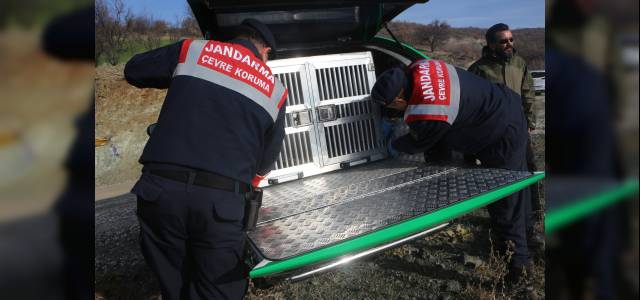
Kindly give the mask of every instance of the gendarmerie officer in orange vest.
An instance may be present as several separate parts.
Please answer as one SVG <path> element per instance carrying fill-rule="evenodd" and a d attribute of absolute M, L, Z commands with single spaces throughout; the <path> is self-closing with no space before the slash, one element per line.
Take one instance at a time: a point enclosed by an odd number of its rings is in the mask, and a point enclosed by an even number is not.
<path fill-rule="evenodd" d="M 246 272 L 242 260 L 245 244 L 243 229 L 243 218 L 245 214 L 245 196 L 273 166 L 283 142 L 286 89 L 276 78 L 266 63 L 269 53 L 275 49 L 275 39 L 267 26 L 253 19 L 244 20 L 234 38 L 227 42 L 212 40 L 186 40 L 134 56 L 127 64 L 124 71 L 126 80 L 135 87 L 168 89 L 157 124 L 146 145 L 139 161 L 144 165 L 143 174 L 132 190 L 138 197 L 137 211 L 140 227 L 142 252 L 147 262 L 158 278 L 162 289 L 163 299 L 242 299 L 247 289 Z"/>

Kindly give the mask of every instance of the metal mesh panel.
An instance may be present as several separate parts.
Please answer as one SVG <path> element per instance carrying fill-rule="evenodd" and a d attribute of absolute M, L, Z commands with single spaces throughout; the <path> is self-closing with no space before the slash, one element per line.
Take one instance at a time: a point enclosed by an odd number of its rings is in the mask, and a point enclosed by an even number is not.
<path fill-rule="evenodd" d="M 306 131 L 287 134 L 283 141 L 282 147 L 275 165 L 275 169 L 282 169 L 313 162 L 313 157 L 311 147 L 310 133 Z M 276 78 L 282 82 L 289 92 L 286 101 L 286 106 L 300 105 L 304 105 L 304 100 L 302 80 L 300 72 L 275 73 Z M 285 119 L 285 127 L 294 127 L 291 117 L 287 116 Z"/>
<path fill-rule="evenodd" d="M 351 117 L 361 115 L 367 115 L 371 113 L 371 101 L 367 100 L 368 101 L 361 101 L 342 104 L 337 106 L 337 117 L 340 118 Z"/>
<path fill-rule="evenodd" d="M 311 146 L 310 136 L 308 130 L 303 132 L 292 133 L 285 136 L 282 147 L 275 165 L 275 169 L 287 168 L 312 162 L 313 158 Z"/>
<path fill-rule="evenodd" d="M 304 172 L 346 161 L 357 161 L 363 158 L 376 160 L 382 157 L 375 149 L 381 146 L 376 137 L 377 108 L 369 99 L 370 87 L 369 82 L 373 77 L 371 54 L 366 52 L 341 55 L 339 60 L 325 57 L 310 57 L 303 65 L 298 58 L 290 64 L 280 61 L 274 71 L 275 76 L 285 85 L 290 93 L 286 101 L 287 111 L 285 126 L 288 132 L 283 143 L 281 152 L 276 162 L 273 177 L 287 175 L 291 172 Z M 302 164 L 305 168 L 298 168 Z M 295 170 L 289 171 L 293 166 Z"/>
<path fill-rule="evenodd" d="M 370 90 L 369 84 L 367 78 L 367 67 L 364 65 L 358 65 L 335 67 L 330 68 L 316 69 L 316 75 L 318 87 L 318 91 L 321 101 L 333 99 L 357 96 L 368 95 Z"/>
<path fill-rule="evenodd" d="M 285 73 L 275 74 L 276 78 L 280 80 L 285 86 L 288 90 L 288 96 L 286 101 L 286 105 L 296 105 L 303 104 L 304 100 L 302 91 L 302 87 L 300 75 L 300 72 L 292 72 L 290 73 Z"/>
<path fill-rule="evenodd" d="M 373 119 L 364 119 L 362 120 L 325 127 L 325 138 L 327 147 L 328 157 L 331 158 L 359 152 L 363 152 L 375 149 L 376 147 L 376 140 L 374 123 Z"/>

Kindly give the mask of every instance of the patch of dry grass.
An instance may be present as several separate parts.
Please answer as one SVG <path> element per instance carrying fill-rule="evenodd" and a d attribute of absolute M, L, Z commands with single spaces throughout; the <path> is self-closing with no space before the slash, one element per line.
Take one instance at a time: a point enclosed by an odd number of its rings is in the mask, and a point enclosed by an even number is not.
<path fill-rule="evenodd" d="M 505 279 L 509 270 L 509 264 L 512 258 L 514 244 L 510 241 L 508 248 L 504 254 L 499 253 L 494 247 L 492 239 L 490 237 L 491 248 L 488 262 L 475 267 L 474 272 L 474 281 L 468 282 L 460 296 L 465 299 L 484 299 L 499 300 L 522 299 L 539 299 L 540 297 L 536 291 L 537 283 L 544 282 L 544 270 L 544 265 L 534 264 L 532 275 L 525 272 L 523 277 L 516 283 L 508 283 Z M 544 290 L 544 283 L 540 289 Z"/>

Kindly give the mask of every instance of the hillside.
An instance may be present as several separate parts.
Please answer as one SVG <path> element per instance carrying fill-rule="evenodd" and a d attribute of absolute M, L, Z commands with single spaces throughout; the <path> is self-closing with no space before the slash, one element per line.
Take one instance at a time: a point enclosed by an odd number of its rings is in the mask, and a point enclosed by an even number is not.
<path fill-rule="evenodd" d="M 461 28 L 448 28 L 441 46 L 432 52 L 429 47 L 424 32 L 428 30 L 429 25 L 406 22 L 393 22 L 388 25 L 393 33 L 400 41 L 411 44 L 421 50 L 430 57 L 442 59 L 461 67 L 467 67 L 474 61 L 480 57 L 482 48 L 486 44 L 484 36 L 486 28 L 477 28 L 473 27 Z M 512 30 L 515 40 L 515 46 L 519 54 L 528 62 L 530 69 L 544 69 L 544 43 L 545 33 L 544 28 L 527 28 Z M 387 32 L 383 29 L 378 34 L 388 36 Z"/>

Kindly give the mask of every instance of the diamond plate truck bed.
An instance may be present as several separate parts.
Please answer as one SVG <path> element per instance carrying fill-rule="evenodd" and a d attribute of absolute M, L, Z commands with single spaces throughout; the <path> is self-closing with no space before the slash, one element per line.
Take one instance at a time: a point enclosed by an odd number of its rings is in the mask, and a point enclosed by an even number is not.
<path fill-rule="evenodd" d="M 262 208 L 257 228 L 248 235 L 259 262 L 250 273 L 252 277 L 262 277 L 328 262 L 400 240 L 438 226 L 455 217 L 488 204 L 510 194 L 542 178 L 543 174 L 496 169 L 427 165 L 417 156 L 404 156 L 398 159 L 390 159 L 265 188 Z"/>

